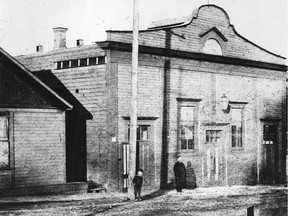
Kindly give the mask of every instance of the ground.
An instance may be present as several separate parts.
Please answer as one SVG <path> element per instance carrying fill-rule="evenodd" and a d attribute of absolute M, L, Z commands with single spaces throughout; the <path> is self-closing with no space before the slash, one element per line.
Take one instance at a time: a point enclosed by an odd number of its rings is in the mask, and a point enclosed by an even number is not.
<path fill-rule="evenodd" d="M 141 201 L 128 201 L 125 194 L 110 193 L 102 194 L 87 194 L 68 196 L 49 196 L 16 198 L 2 198 L 0 201 L 0 215 L 54 215 L 90 215 L 124 215 L 128 216 L 133 215 L 178 215 L 211 216 L 215 215 L 236 216 L 240 215 L 283 216 L 287 215 L 287 188 L 283 187 L 253 186 L 255 187 L 236 186 L 231 187 L 198 188 L 194 190 L 186 190 L 180 195 L 171 190 L 160 190 L 152 192 L 146 192 Z"/>

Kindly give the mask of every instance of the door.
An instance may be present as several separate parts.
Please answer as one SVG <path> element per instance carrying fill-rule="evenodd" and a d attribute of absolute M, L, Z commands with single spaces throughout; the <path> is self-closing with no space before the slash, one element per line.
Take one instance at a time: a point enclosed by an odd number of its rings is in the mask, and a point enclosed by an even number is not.
<path fill-rule="evenodd" d="M 143 183 L 143 187 L 148 186 L 152 186 L 153 182 L 154 177 L 155 179 L 154 169 L 154 161 L 153 140 L 153 136 L 151 124 L 142 124 L 137 126 L 137 141 L 135 145 L 136 145 L 136 160 L 135 165 L 136 165 L 135 169 L 136 171 L 140 168 L 144 170 Z M 123 163 L 123 189 L 124 193 L 127 190 L 128 182 L 127 183 L 128 178 L 128 174 L 129 170 L 128 166 L 129 154 L 129 144 L 130 130 L 128 127 L 128 142 L 123 144 L 123 155 L 122 159 Z"/>
<path fill-rule="evenodd" d="M 272 125 L 264 124 L 263 127 L 263 142 L 262 140 L 263 148 L 263 160 L 262 179 L 262 183 L 266 183 L 267 184 L 271 183 L 275 183 L 276 175 L 275 177 L 276 171 L 276 159 L 277 135 L 277 127 L 276 125 Z"/>
<path fill-rule="evenodd" d="M 206 141 L 203 147 L 203 151 L 204 155 L 203 159 L 204 161 L 204 168 L 203 166 L 204 176 L 203 183 L 206 185 L 212 186 L 219 185 L 224 185 L 225 183 L 225 179 L 226 175 L 225 172 L 224 147 L 223 131 L 221 130 L 206 130 Z"/>

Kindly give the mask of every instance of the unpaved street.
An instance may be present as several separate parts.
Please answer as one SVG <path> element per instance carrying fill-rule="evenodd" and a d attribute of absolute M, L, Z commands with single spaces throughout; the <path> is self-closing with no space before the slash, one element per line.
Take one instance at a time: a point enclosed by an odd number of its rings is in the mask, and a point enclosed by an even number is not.
<path fill-rule="evenodd" d="M 236 188 L 212 189 L 201 188 L 194 190 L 186 190 L 181 196 L 177 195 L 175 191 L 158 191 L 145 195 L 142 201 L 138 202 L 134 201 L 127 201 L 124 196 L 107 197 L 86 199 L 82 200 L 58 201 L 29 202 L 3 203 L 0 204 L 0 214 L 3 215 L 78 215 L 145 215 L 194 215 L 196 216 L 201 215 L 208 216 L 219 215 L 232 216 L 249 215 L 248 213 L 261 216 L 283 216 L 287 215 L 287 190 L 279 189 L 271 189 L 251 190 L 242 187 L 235 189 Z"/>

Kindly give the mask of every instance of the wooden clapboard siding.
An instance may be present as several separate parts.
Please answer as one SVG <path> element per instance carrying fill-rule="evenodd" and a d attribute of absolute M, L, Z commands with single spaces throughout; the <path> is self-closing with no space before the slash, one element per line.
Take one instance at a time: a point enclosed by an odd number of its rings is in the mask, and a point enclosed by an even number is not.
<path fill-rule="evenodd" d="M 17 57 L 18 60 L 28 68 L 33 71 L 39 71 L 36 73 L 41 73 L 42 70 L 51 71 L 57 78 L 83 106 L 92 115 L 93 119 L 87 120 L 86 123 L 86 137 L 76 143 L 72 133 L 66 135 L 70 137 L 71 144 L 67 143 L 67 147 L 74 146 L 73 148 L 81 148 L 82 155 L 70 155 L 71 160 L 76 157 L 81 157 L 85 159 L 85 165 L 82 165 L 82 171 L 87 169 L 87 175 L 81 177 L 81 181 L 90 177 L 99 183 L 108 180 L 108 175 L 107 170 L 109 170 L 107 161 L 110 142 L 109 144 L 108 140 L 110 136 L 110 130 L 107 125 L 109 113 L 111 113 L 108 109 L 108 92 L 110 88 L 107 78 L 107 69 L 106 64 L 64 69 L 54 69 L 54 63 L 58 61 L 77 59 L 101 56 L 105 56 L 106 52 L 102 50 L 95 44 L 95 45 L 86 46 L 44 53 L 38 53 L 34 55 L 22 56 Z M 80 116 L 82 111 L 72 109 L 73 115 Z M 71 130 L 77 131 L 77 123 L 71 126 L 67 125 L 67 127 L 75 127 Z M 77 89 L 79 93 L 75 93 Z M 74 119 L 73 122 L 78 121 Z"/>
<path fill-rule="evenodd" d="M 30 112 L 16 111 L 14 114 L 13 130 L 14 150 L 14 158 L 15 168 L 14 166 L 15 178 L 14 187 L 20 187 L 66 183 L 65 162 L 65 113 L 61 111 L 55 112 Z"/>

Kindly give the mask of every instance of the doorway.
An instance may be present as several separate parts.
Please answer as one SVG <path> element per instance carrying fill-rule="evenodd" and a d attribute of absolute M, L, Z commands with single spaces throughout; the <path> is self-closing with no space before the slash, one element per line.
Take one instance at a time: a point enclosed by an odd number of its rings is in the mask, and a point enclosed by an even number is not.
<path fill-rule="evenodd" d="M 153 125 L 145 122 L 137 126 L 137 132 L 136 151 L 135 172 L 140 168 L 144 170 L 143 187 L 148 186 L 153 186 L 154 181 L 155 177 L 155 167 L 154 169 L 155 164 L 154 157 L 153 129 Z M 123 158 L 122 156 L 123 162 L 123 191 L 126 192 L 128 185 L 128 172 L 129 166 L 128 168 L 129 160 L 129 147 L 130 129 L 128 124 L 127 137 L 127 142 L 123 143 Z"/>
<path fill-rule="evenodd" d="M 277 138 L 277 125 L 265 124 L 263 126 L 263 137 L 262 141 L 263 147 L 263 159 L 262 178 L 262 183 L 268 184 L 275 183 L 276 179 L 276 174 L 277 152 L 276 150 L 278 145 Z"/>
<path fill-rule="evenodd" d="M 225 158 L 224 151 L 225 153 L 224 145 L 225 147 L 224 140 L 224 134 L 223 130 L 206 130 L 206 141 L 203 147 L 203 151 L 204 155 L 203 159 L 204 163 L 204 171 L 204 176 L 203 183 L 206 185 L 213 186 L 220 185 L 224 185 L 226 177 L 225 170 Z"/>

